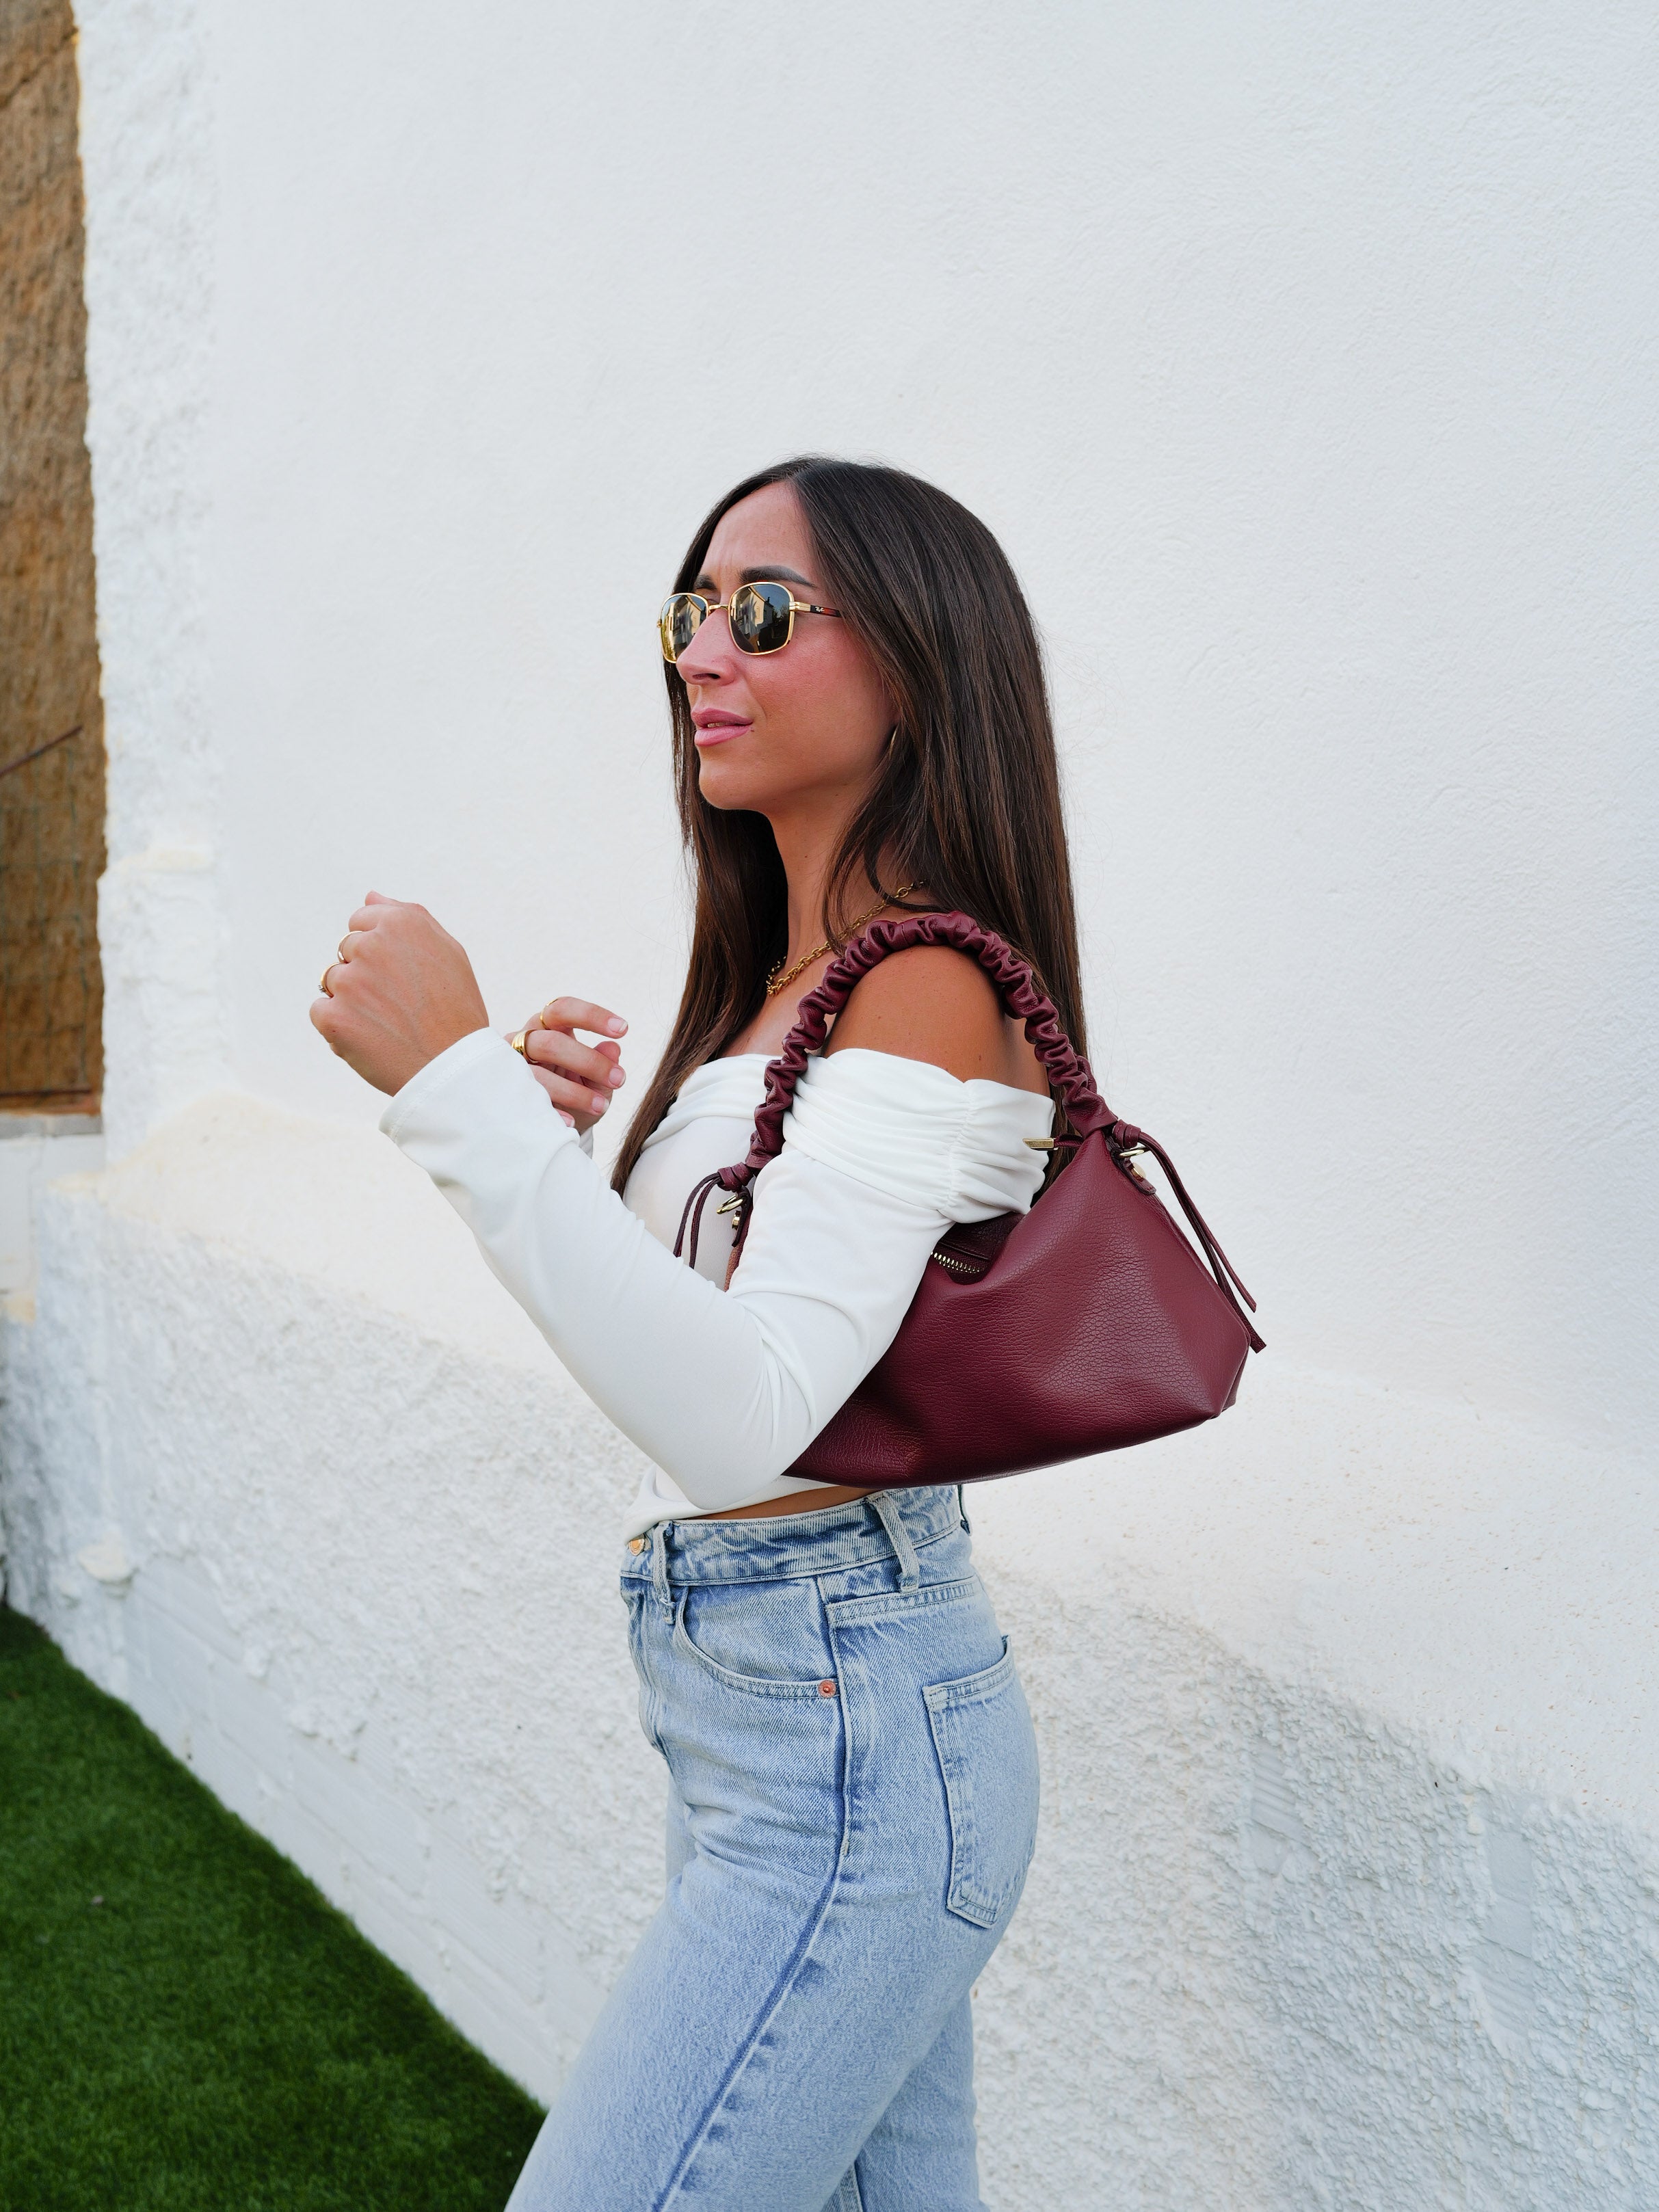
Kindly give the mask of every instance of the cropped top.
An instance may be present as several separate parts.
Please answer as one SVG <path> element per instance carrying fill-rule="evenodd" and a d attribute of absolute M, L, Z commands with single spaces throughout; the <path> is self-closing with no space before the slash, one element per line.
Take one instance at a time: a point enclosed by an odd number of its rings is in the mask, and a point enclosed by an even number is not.
<path fill-rule="evenodd" d="M 712 1199 L 704 1212 L 696 1271 L 672 1254 L 687 1194 L 702 1176 L 744 1156 L 763 1087 L 763 1055 L 708 1061 L 686 1079 L 618 1198 L 519 1057 L 494 1031 L 478 1030 L 432 1060 L 388 1104 L 380 1125 L 430 1176 L 473 1230 L 484 1257 L 595 1403 L 653 1462 L 629 1516 L 627 1532 L 819 1487 L 784 1474 L 888 1349 L 946 1226 L 1028 1207 L 1042 1177 L 1043 1155 L 1025 1142 L 1050 1132 L 1049 1097 L 984 1079 L 963 1081 L 933 1064 L 853 1047 L 811 1060 L 784 1124 L 784 1149 L 757 1177 L 754 1212 L 740 1261 L 725 1288 L 733 1231 Z"/>

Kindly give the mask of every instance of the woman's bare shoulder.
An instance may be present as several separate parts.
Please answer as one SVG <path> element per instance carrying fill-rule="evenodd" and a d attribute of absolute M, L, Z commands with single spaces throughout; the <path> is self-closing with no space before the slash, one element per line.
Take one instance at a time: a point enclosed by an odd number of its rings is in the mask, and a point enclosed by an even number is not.
<path fill-rule="evenodd" d="M 827 1051 L 856 1048 L 872 1049 L 935 1065 L 963 1080 L 984 1079 L 1046 1093 L 1047 1079 L 1018 1026 L 1004 1014 L 998 992 L 975 959 L 948 947 L 921 945 L 890 955 L 859 981 L 834 1025 Z"/>

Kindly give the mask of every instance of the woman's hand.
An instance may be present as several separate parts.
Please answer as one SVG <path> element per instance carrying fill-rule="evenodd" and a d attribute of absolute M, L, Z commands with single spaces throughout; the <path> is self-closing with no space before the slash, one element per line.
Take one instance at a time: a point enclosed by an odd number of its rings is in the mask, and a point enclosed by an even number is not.
<path fill-rule="evenodd" d="M 488 1024 L 487 1012 L 465 950 L 420 905 L 394 901 L 371 890 L 364 905 L 351 915 L 337 958 L 324 975 L 325 994 L 311 1007 L 311 1020 L 332 1049 L 373 1086 L 393 1094 L 449 1045 Z"/>
<path fill-rule="evenodd" d="M 626 1080 L 620 1061 L 620 1038 L 627 1030 L 626 1021 L 601 1006 L 568 996 L 551 1000 L 526 1024 L 525 1056 L 536 1078 L 563 1118 L 585 1133 L 605 1112 L 614 1091 Z M 601 1037 L 599 1045 L 590 1048 L 575 1041 L 577 1030 Z"/>

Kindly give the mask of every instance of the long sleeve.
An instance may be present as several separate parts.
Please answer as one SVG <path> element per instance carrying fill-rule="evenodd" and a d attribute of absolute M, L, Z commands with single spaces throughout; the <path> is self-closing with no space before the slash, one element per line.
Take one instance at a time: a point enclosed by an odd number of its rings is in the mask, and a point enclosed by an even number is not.
<path fill-rule="evenodd" d="M 1028 1205 L 1042 1169 L 1022 1138 L 1048 1129 L 1048 1100 L 884 1054 L 854 1050 L 815 1061 L 799 1090 L 781 1155 L 761 1172 L 742 1262 L 726 1291 L 675 1259 L 615 1195 L 512 1048 L 491 1031 L 475 1032 L 431 1062 L 391 1102 L 380 1126 L 434 1181 L 472 1229 L 486 1260 L 598 1406 L 705 1511 L 746 1503 L 790 1466 L 885 1351 L 908 1309 L 934 1244 L 948 1224 Z"/>

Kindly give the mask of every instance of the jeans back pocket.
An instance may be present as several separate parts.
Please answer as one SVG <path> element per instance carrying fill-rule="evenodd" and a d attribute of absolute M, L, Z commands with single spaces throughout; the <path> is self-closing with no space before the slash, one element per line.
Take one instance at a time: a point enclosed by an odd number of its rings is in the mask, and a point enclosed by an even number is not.
<path fill-rule="evenodd" d="M 1022 1888 L 1035 1844 L 1039 1784 L 1035 1735 L 1021 1685 L 1005 1638 L 1002 1657 L 990 1668 L 957 1680 L 928 1686 L 923 1692 L 945 1791 L 951 1835 L 951 1871 L 945 1905 L 951 1913 L 984 1929 L 993 1927 L 1012 1912 Z"/>

